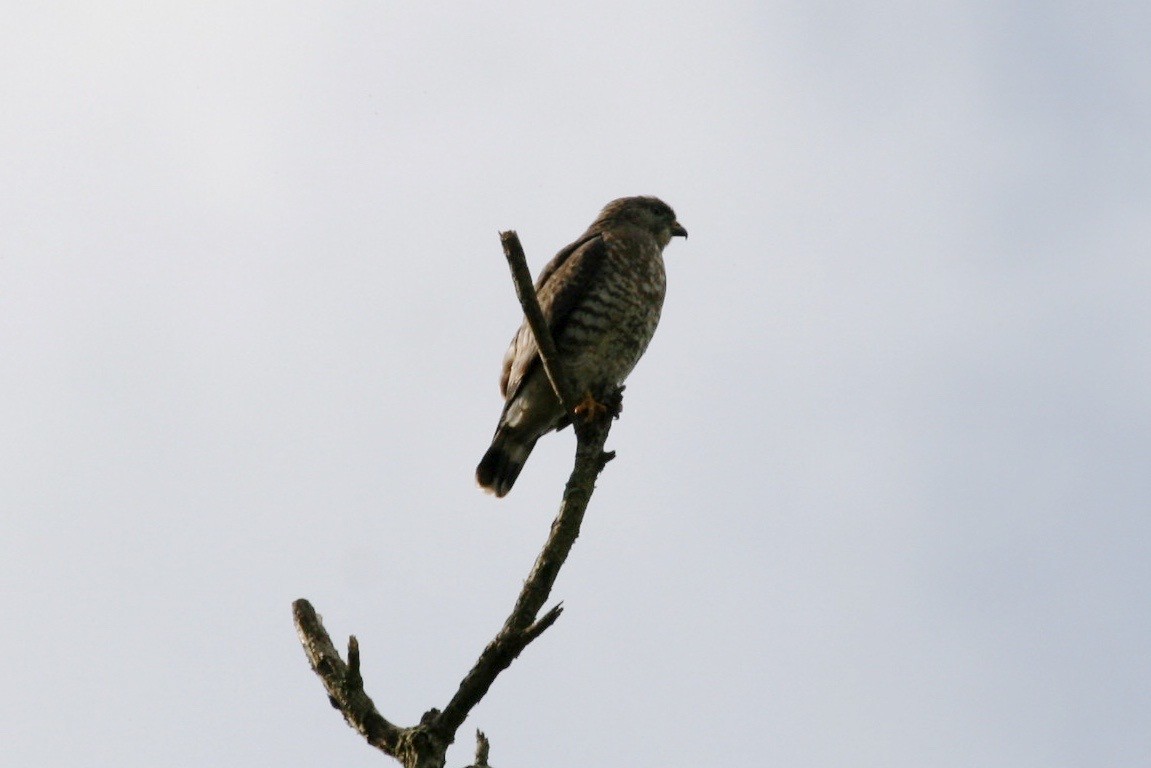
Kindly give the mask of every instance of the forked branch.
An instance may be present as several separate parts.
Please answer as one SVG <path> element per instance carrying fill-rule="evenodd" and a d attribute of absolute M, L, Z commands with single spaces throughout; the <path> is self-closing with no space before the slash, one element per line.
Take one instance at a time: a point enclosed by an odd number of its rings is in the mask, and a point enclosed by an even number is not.
<path fill-rule="evenodd" d="M 347 722 L 373 746 L 400 761 L 407 768 L 445 768 L 446 752 L 470 712 L 483 698 L 499 674 L 533 641 L 558 619 L 563 609 L 559 603 L 540 615 L 562 567 L 577 537 L 598 476 L 613 454 L 602 451 L 611 427 L 611 417 L 592 421 L 576 420 L 577 447 L 573 470 L 564 489 L 563 500 L 548 537 L 518 597 L 512 611 L 495 637 L 490 641 L 443 710 L 430 709 L 416 726 L 398 727 L 381 716 L 364 689 L 359 667 L 359 647 L 355 637 L 350 638 L 346 664 L 341 658 L 311 604 L 302 598 L 293 604 L 294 622 L 313 671 L 321 678 L 333 706 L 341 712 Z M 535 334 L 543 366 L 570 415 L 575 401 L 564 389 L 566 382 L 533 288 L 523 252 L 514 231 L 500 235 L 525 314 Z M 482 733 L 477 733 L 476 766 L 486 766 L 488 743 Z M 611 395 L 618 401 L 619 390 Z"/>

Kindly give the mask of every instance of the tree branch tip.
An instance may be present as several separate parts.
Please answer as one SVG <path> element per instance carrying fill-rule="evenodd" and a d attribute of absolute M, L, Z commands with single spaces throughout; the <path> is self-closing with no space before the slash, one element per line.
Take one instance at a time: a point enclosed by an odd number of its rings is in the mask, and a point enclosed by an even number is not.
<path fill-rule="evenodd" d="M 476 748 L 474 768 L 488 768 L 488 760 L 490 748 L 490 742 L 482 730 L 477 729 L 476 734 L 476 740 L 477 744 Z"/>
<path fill-rule="evenodd" d="M 616 451 L 605 451 L 600 454 L 598 462 L 598 470 L 601 471 L 606 467 L 606 465 L 616 457 Z"/>
<path fill-rule="evenodd" d="M 347 653 L 348 657 L 347 663 L 351 674 L 358 676 L 360 667 L 360 651 L 358 641 L 355 635 L 350 635 L 348 642 L 348 649 Z"/>
<path fill-rule="evenodd" d="M 319 618 L 310 602 L 304 598 L 300 598 L 292 602 L 293 617 L 298 625 L 302 620 L 313 617 L 319 620 Z"/>
<path fill-rule="evenodd" d="M 525 646 L 536 638 L 554 624 L 563 613 L 563 605 L 561 601 L 523 631 L 524 644 Z"/>
<path fill-rule="evenodd" d="M 547 321 L 541 309 L 523 248 L 514 230 L 500 233 L 501 245 L 511 271 L 517 297 L 524 312 L 525 319 L 535 340 L 542 367 L 558 398 L 568 415 L 572 417 L 577 401 L 575 394 L 564 377 L 553 337 Z"/>

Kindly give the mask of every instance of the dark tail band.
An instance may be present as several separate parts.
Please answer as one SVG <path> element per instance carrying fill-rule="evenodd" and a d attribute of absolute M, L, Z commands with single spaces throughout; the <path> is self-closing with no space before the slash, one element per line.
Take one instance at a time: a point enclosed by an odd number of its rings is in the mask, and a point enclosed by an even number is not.
<path fill-rule="evenodd" d="M 484 490 L 502 498 L 510 491 L 522 469 L 535 444 L 535 439 L 526 444 L 518 441 L 500 429 L 493 439 L 492 445 L 481 460 L 476 471 L 476 480 Z"/>

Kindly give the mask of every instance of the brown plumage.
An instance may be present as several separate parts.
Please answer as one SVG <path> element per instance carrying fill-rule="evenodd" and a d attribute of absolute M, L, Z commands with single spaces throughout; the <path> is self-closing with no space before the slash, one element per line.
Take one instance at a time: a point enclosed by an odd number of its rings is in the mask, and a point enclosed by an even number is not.
<path fill-rule="evenodd" d="M 654 335 L 665 293 L 665 276 L 662 252 L 673 236 L 688 236 L 670 207 L 655 197 L 628 197 L 611 201 L 582 235 L 558 253 L 540 273 L 535 286 L 541 309 L 554 339 L 563 369 L 577 396 L 598 395 L 624 382 Z M 514 337 L 504 359 L 500 390 L 506 401 L 492 443 L 475 471 L 479 486 L 501 498 L 509 492 L 539 437 L 568 423 L 567 416 L 544 371 L 530 328 L 525 320 Z"/>

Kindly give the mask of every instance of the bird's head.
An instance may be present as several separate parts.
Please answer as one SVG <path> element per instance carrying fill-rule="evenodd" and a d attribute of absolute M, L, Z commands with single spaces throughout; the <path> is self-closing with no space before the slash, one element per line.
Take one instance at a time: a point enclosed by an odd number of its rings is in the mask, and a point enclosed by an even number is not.
<path fill-rule="evenodd" d="M 676 216 L 671 207 L 657 198 L 649 196 L 624 197 L 613 201 L 605 206 L 590 229 L 600 232 L 613 226 L 628 225 L 636 226 L 652 233 L 663 249 L 673 236 L 687 237 L 687 230 L 676 220 Z"/>

